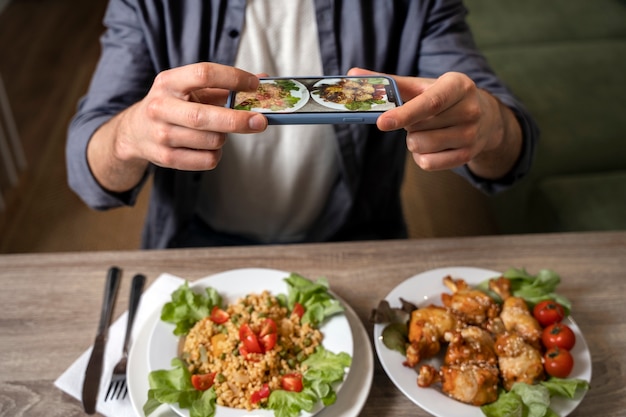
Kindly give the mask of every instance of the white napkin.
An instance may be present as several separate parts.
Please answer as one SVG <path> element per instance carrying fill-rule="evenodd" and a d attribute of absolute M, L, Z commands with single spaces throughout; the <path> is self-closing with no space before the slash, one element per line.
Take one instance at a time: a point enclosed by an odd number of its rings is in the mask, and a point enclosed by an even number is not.
<path fill-rule="evenodd" d="M 113 323 L 109 329 L 101 379 L 96 410 L 102 415 L 110 417 L 136 417 L 128 394 L 124 400 L 116 400 L 104 401 L 113 368 L 121 356 L 127 321 L 127 311 Z M 138 335 L 143 325 L 155 310 L 160 308 L 171 299 L 171 293 L 182 284 L 184 280 L 169 274 L 162 274 L 145 290 L 142 296 L 139 308 L 136 315 L 132 333 L 133 339 Z M 81 402 L 84 373 L 93 347 L 89 347 L 55 382 L 56 386 Z"/>

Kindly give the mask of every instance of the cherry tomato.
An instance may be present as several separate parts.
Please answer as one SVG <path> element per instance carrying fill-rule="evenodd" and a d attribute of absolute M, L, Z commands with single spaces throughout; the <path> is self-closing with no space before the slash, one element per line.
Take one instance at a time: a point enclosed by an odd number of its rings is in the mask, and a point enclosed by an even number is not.
<path fill-rule="evenodd" d="M 247 323 L 241 325 L 239 332 L 239 337 L 245 349 L 245 353 L 264 353 L 263 349 L 256 335 Z"/>
<path fill-rule="evenodd" d="M 277 326 L 274 320 L 268 318 L 263 321 L 258 337 L 258 340 L 262 348 L 264 353 L 272 349 L 276 344 L 278 335 L 277 334 Z"/>
<path fill-rule="evenodd" d="M 540 323 L 542 327 L 546 327 L 554 323 L 560 322 L 565 316 L 565 310 L 562 305 L 553 300 L 545 300 L 536 304 L 533 310 L 533 314 L 535 318 Z"/>
<path fill-rule="evenodd" d="M 566 325 L 562 323 L 555 323 L 543 329 L 542 336 L 542 341 L 545 347 L 548 348 L 558 347 L 567 350 L 571 350 L 575 344 L 576 340 L 574 332 Z"/>
<path fill-rule="evenodd" d="M 214 306 L 211 311 L 210 318 L 211 321 L 217 324 L 222 324 L 226 322 L 229 318 L 229 316 L 227 312 L 219 307 L 220 306 Z"/>
<path fill-rule="evenodd" d="M 303 305 L 297 302 L 294 305 L 292 312 L 292 314 L 296 314 L 301 320 L 305 312 L 305 309 Z"/>
<path fill-rule="evenodd" d="M 262 400 L 263 399 L 269 397 L 270 393 L 269 385 L 266 383 L 262 385 L 262 388 L 257 391 L 253 392 L 251 396 L 250 401 L 255 404 Z"/>
<path fill-rule="evenodd" d="M 203 374 L 193 374 L 191 377 L 191 382 L 193 386 L 196 390 L 203 391 L 207 390 L 213 385 L 216 374 L 215 371 L 211 373 Z"/>
<path fill-rule="evenodd" d="M 544 368 L 549 375 L 560 378 L 566 378 L 572 371 L 574 364 L 573 358 L 569 351 L 558 347 L 555 347 L 548 350 L 544 356 Z"/>
<path fill-rule="evenodd" d="M 302 375 L 298 373 L 289 373 L 291 374 L 286 374 L 282 376 L 281 381 L 281 386 L 284 390 L 288 391 L 297 392 L 301 392 L 303 388 L 303 384 Z"/>

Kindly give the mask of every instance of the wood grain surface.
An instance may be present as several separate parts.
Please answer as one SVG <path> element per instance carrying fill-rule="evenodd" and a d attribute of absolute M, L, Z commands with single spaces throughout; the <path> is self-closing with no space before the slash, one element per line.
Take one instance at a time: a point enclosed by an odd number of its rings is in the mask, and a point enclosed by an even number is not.
<path fill-rule="evenodd" d="M 162 273 L 167 272 L 193 281 L 216 272 L 244 267 L 265 267 L 297 272 L 310 277 L 326 276 L 333 290 L 353 307 L 371 335 L 373 326 L 367 321 L 371 310 L 394 287 L 409 277 L 433 268 L 455 266 L 471 266 L 502 271 L 510 267 L 526 268 L 532 274 L 543 268 L 554 269 L 563 279 L 558 291 L 573 301 L 573 315 L 586 338 L 592 355 L 593 371 L 590 391 L 572 416 L 623 416 L 626 409 L 626 323 L 626 232 L 500 236 L 322 244 L 155 251 L 135 251 L 0 255 L 0 306 L 0 416 L 84 416 L 80 403 L 53 386 L 53 381 L 79 357 L 92 343 L 97 322 L 107 268 L 113 264 L 125 271 L 114 316 L 118 317 L 126 308 L 131 276 L 142 271 L 148 278 L 148 285 Z M 395 387 L 375 359 L 374 382 L 361 416 L 425 416 L 429 415 L 410 401 Z"/>

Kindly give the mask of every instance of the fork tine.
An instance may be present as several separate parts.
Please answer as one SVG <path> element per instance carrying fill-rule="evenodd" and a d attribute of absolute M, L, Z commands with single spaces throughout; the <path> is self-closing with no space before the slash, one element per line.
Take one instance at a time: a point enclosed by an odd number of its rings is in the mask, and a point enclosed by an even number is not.
<path fill-rule="evenodd" d="M 123 380 L 121 384 L 119 385 L 121 385 L 119 394 L 121 395 L 121 399 L 125 399 L 127 395 L 128 391 L 128 386 L 127 388 L 126 380 Z"/>
<path fill-rule="evenodd" d="M 124 399 L 126 395 L 124 392 L 127 390 L 126 384 L 124 379 L 115 378 L 111 380 L 109 387 L 105 396 L 105 401 L 107 401 L 115 399 L 119 399 L 121 394 L 124 393 L 123 397 Z"/>
<path fill-rule="evenodd" d="M 112 380 L 109 385 L 108 389 L 105 396 L 105 401 L 112 399 L 112 396 L 115 391 L 115 382 L 116 381 Z"/>

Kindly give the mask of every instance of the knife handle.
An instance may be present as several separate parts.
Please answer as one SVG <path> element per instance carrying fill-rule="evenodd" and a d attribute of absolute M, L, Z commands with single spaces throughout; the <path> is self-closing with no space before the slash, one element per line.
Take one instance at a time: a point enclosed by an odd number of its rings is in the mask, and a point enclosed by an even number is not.
<path fill-rule="evenodd" d="M 108 271 L 105 287 L 104 296 L 100 320 L 98 328 L 98 335 L 103 334 L 108 327 L 111 321 L 113 311 L 113 307 L 121 277 L 121 269 L 113 265 Z"/>

